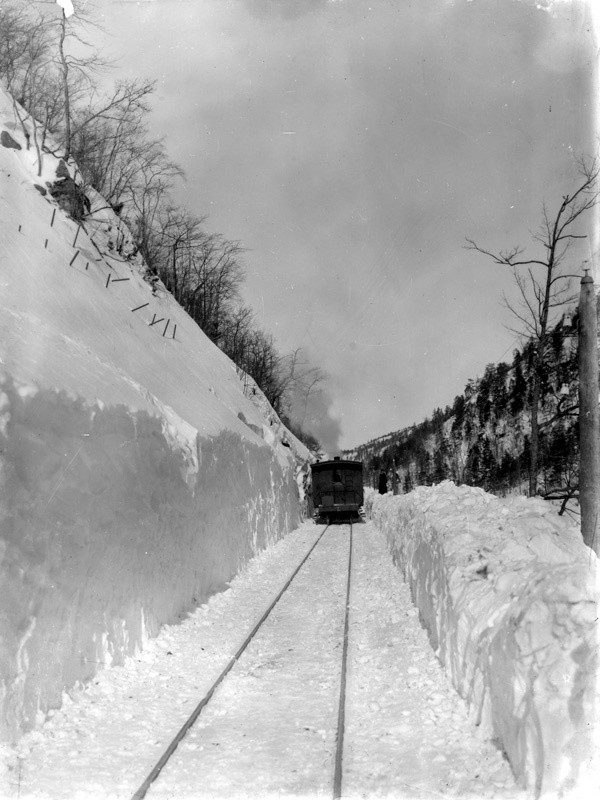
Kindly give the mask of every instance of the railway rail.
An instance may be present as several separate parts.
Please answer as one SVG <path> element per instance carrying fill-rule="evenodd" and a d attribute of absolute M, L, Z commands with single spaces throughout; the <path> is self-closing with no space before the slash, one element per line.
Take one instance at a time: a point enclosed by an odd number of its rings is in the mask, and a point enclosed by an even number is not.
<path fill-rule="evenodd" d="M 308 523 L 251 562 L 230 587 L 177 625 L 167 626 L 147 652 L 122 669 L 108 670 L 24 742 L 13 770 L 0 777 L 0 795 L 25 800 L 63 800 L 76 797 L 130 799 L 134 796 L 155 800 L 183 798 L 369 797 L 374 796 L 403 797 L 473 796 L 510 800 L 523 797 L 497 747 L 473 728 L 466 708 L 437 661 L 413 604 L 409 586 L 399 579 L 382 533 L 366 522 L 352 539 L 348 525 L 314 526 Z"/>
<path fill-rule="evenodd" d="M 143 782 L 132 796 L 130 800 L 142 800 L 157 780 L 162 771 L 171 760 L 181 742 L 192 729 L 218 689 L 225 681 L 266 622 L 275 608 L 289 589 L 300 572 L 332 526 L 327 523 L 316 539 L 276 596 L 253 627 L 237 650 L 173 738 Z M 342 795 L 347 665 L 350 601 L 352 575 L 353 523 L 349 522 L 339 526 L 333 526 L 333 530 L 348 529 L 348 555 L 345 579 L 345 603 L 343 609 L 343 630 L 342 637 L 339 688 L 337 704 L 337 722 L 335 734 L 335 753 L 332 764 L 331 793 L 333 800 L 338 800 Z"/>

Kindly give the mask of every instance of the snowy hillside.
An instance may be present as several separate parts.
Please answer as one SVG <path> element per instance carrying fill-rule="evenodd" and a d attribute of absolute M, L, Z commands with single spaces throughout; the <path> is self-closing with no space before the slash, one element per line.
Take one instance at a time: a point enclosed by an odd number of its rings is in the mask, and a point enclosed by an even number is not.
<path fill-rule="evenodd" d="M 480 378 L 468 381 L 462 394 L 456 396 L 452 405 L 434 411 L 428 419 L 360 446 L 353 453 L 366 464 L 369 483 L 376 485 L 380 470 L 386 472 L 389 481 L 400 492 L 408 492 L 416 486 L 437 483 L 444 479 L 478 486 L 497 494 L 520 493 L 528 490 L 530 466 L 531 410 L 529 400 L 533 391 L 533 341 L 514 351 L 511 363 L 488 364 Z M 579 384 L 578 363 L 578 316 L 574 308 L 550 330 L 539 411 L 541 430 L 537 463 L 538 490 L 546 498 L 575 506 L 578 493 L 579 451 L 577 416 Z"/>
<path fill-rule="evenodd" d="M 582 791 L 594 774 L 591 762 L 598 753 L 597 709 L 598 705 L 597 661 L 598 576 L 596 555 L 583 544 L 579 527 L 558 515 L 550 503 L 522 497 L 502 500 L 479 489 L 446 482 L 434 487 L 421 487 L 404 496 L 367 494 L 366 511 L 387 537 L 389 548 L 406 580 L 432 646 L 455 687 L 469 705 L 473 720 L 505 752 L 518 781 L 539 796 L 582 798 L 596 796 Z"/>
<path fill-rule="evenodd" d="M 266 420 L 254 390 L 248 398 L 234 366 L 160 286 L 144 280 L 145 266 L 120 218 L 91 189 L 82 194 L 76 167 L 44 152 L 41 170 L 34 146 L 29 149 L 9 96 L 0 89 L 0 234 L 2 315 L 0 319 L 0 438 L 1 498 L 0 579 L 3 586 L 0 657 L 0 739 L 11 739 L 33 726 L 37 716 L 60 704 L 63 691 L 137 649 L 166 622 L 171 622 L 228 582 L 247 558 L 294 527 L 299 519 L 299 479 L 309 454 L 271 412 Z"/>

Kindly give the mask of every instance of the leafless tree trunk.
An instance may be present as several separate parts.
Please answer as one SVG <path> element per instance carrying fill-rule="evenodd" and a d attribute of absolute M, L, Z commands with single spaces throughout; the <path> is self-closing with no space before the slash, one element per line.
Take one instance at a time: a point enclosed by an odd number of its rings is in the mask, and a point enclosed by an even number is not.
<path fill-rule="evenodd" d="M 64 43 L 65 45 L 67 18 L 63 8 L 60 23 L 60 28 L 59 43 L 58 47 L 62 73 L 62 88 L 64 103 L 64 156 L 65 160 L 69 159 L 71 152 L 71 108 L 69 82 L 69 65 L 66 57 Z"/>
<path fill-rule="evenodd" d="M 597 305 L 593 279 L 587 274 L 582 280 L 579 310 L 579 376 L 580 380 L 579 391 L 580 400 L 579 419 L 580 456 L 579 494 L 581 513 L 581 526 L 584 542 L 600 556 L 600 538 L 598 534 L 600 507 L 600 413 L 598 393 L 599 389 Z"/>
<path fill-rule="evenodd" d="M 531 404 L 531 421 L 529 495 L 537 495 L 539 448 L 539 421 L 543 366 L 548 344 L 548 334 L 555 309 L 575 300 L 570 288 L 570 279 L 577 276 L 566 272 L 564 268 L 565 256 L 575 240 L 586 239 L 586 234 L 580 232 L 577 226 L 585 212 L 597 204 L 598 196 L 598 179 L 600 167 L 596 159 L 589 164 L 581 160 L 580 167 L 583 180 L 573 193 L 563 196 L 561 204 L 552 217 L 544 204 L 542 222 L 539 232 L 533 238 L 543 247 L 543 256 L 539 258 L 523 258 L 524 248 L 517 246 L 507 251 L 493 252 L 481 247 L 471 239 L 467 239 L 467 249 L 472 249 L 489 257 L 497 264 L 512 267 L 521 302 L 516 306 L 505 299 L 506 305 L 522 326 L 515 332 L 533 340 L 535 346 L 532 366 L 533 382 Z"/>

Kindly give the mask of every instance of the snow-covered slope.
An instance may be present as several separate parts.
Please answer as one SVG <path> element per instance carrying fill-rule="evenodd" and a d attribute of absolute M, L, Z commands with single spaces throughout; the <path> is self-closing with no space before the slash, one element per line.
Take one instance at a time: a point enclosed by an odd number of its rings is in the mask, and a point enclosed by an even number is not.
<path fill-rule="evenodd" d="M 60 175 L 77 183 L 77 169 L 44 152 L 40 175 L 35 147 L 28 149 L 10 97 L 0 89 L 0 295 L 3 303 L 0 318 L 0 580 L 3 587 L 0 622 L 0 739 L 13 738 L 36 723 L 36 715 L 60 704 L 63 691 L 135 650 L 166 621 L 171 622 L 226 583 L 249 556 L 297 525 L 299 510 L 297 475 L 308 455 L 304 447 L 246 396 L 235 368 L 160 285 L 152 287 L 144 278 L 146 269 L 124 224 L 96 193 L 86 192 L 92 206 L 80 226 L 47 191 Z"/>
<path fill-rule="evenodd" d="M 578 792 L 598 745 L 594 738 L 598 696 L 597 669 L 598 573 L 596 555 L 583 544 L 579 529 L 543 501 L 521 497 L 503 500 L 474 487 L 457 486 L 448 481 L 434 487 L 422 487 L 400 497 L 367 494 L 366 511 L 386 534 L 393 556 L 409 584 L 424 627 L 437 654 L 460 694 L 468 701 L 473 717 L 504 750 L 519 781 L 539 795 L 554 796 L 588 797 Z"/>

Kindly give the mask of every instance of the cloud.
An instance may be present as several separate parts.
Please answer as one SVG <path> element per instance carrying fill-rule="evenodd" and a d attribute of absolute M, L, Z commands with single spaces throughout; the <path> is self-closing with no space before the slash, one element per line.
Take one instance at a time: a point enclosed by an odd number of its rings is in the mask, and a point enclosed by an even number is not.
<path fill-rule="evenodd" d="M 538 0 L 537 2 L 533 2 L 533 0 L 527 0 L 536 6 L 535 7 L 539 10 L 547 11 L 552 14 L 555 13 L 556 9 L 568 3 L 572 6 L 573 4 L 573 0 Z"/>
<path fill-rule="evenodd" d="M 320 397 L 315 398 L 311 412 L 312 419 L 309 426 L 310 431 L 313 432 L 319 442 L 327 453 L 334 454 L 340 450 L 340 438 L 342 434 L 342 430 L 340 421 L 332 416 L 332 399 L 326 392 L 322 392 Z"/>
<path fill-rule="evenodd" d="M 313 411 L 310 428 L 334 451 L 342 427 L 345 447 L 425 417 L 436 405 L 445 406 L 487 362 L 500 357 L 511 344 L 500 324 L 503 311 L 498 299 L 510 290 L 510 275 L 487 268 L 462 249 L 465 235 L 497 248 L 528 241 L 528 230 L 536 226 L 542 201 L 560 197 L 572 178 L 572 152 L 588 151 L 592 137 L 589 66 L 595 58 L 578 0 L 536 8 L 535 0 L 502 3 L 495 0 L 336 2 L 329 0 L 233 0 L 146 2 L 142 13 L 136 2 L 111 5 L 120 11 L 113 24 L 130 71 L 157 76 L 161 88 L 153 117 L 156 133 L 168 133 L 171 156 L 185 165 L 189 181 L 182 196 L 199 213 L 210 212 L 210 226 L 245 243 L 248 269 L 244 300 L 255 309 L 260 326 L 273 331 L 283 352 L 301 347 L 313 350 L 311 360 L 329 374 L 334 406 L 327 395 Z"/>
<path fill-rule="evenodd" d="M 292 399 L 291 418 L 305 430 L 315 436 L 324 450 L 331 455 L 340 451 L 340 438 L 342 434 L 341 422 L 332 415 L 333 400 L 327 390 L 321 388 L 307 399 L 302 393 L 298 393 L 296 397 Z"/>
<path fill-rule="evenodd" d="M 299 18 L 326 6 L 332 1 L 330 0 L 245 0 L 247 6 L 251 13 L 259 17 Z"/>

